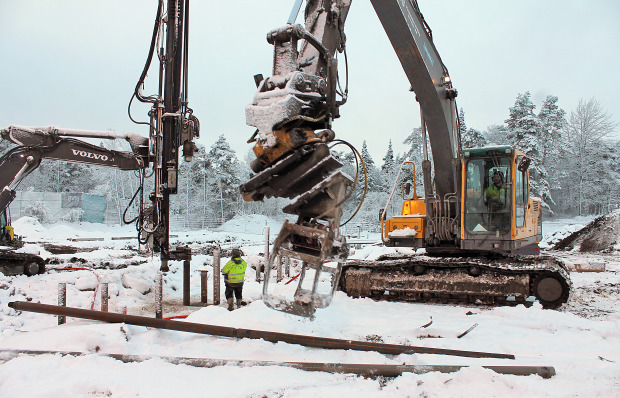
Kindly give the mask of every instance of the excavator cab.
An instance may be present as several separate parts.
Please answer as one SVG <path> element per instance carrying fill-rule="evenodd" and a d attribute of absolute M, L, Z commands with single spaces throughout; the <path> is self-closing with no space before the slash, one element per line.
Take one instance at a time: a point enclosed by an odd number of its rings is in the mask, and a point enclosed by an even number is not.
<path fill-rule="evenodd" d="M 462 195 L 461 248 L 471 250 L 512 252 L 523 254 L 538 254 L 537 245 L 541 238 L 540 218 L 540 199 L 529 197 L 527 167 L 530 161 L 523 153 L 509 146 L 463 150 L 462 180 L 464 181 Z"/>
<path fill-rule="evenodd" d="M 511 158 L 504 156 L 478 156 L 468 159 L 466 167 L 466 182 L 464 206 L 465 210 L 465 227 L 470 234 L 481 235 L 502 235 L 510 232 L 511 187 Z"/>

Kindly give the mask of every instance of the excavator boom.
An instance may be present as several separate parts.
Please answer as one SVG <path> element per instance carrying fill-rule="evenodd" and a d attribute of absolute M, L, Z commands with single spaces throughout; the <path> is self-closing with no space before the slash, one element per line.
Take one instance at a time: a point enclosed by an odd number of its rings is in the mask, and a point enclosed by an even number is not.
<path fill-rule="evenodd" d="M 0 212 L 4 212 L 15 197 L 15 190 L 23 179 L 39 167 L 42 159 L 56 160 L 118 168 L 124 170 L 138 170 L 146 168 L 149 163 L 149 153 L 148 138 L 131 133 L 118 136 L 119 138 L 127 140 L 132 148 L 132 152 L 126 152 L 107 149 L 74 138 L 74 137 L 112 139 L 118 138 L 111 132 L 102 132 L 61 129 L 54 127 L 38 127 L 10 126 L 0 130 L 0 136 L 4 139 L 18 145 L 0 158 L 0 186 L 2 190 L 0 194 Z"/>

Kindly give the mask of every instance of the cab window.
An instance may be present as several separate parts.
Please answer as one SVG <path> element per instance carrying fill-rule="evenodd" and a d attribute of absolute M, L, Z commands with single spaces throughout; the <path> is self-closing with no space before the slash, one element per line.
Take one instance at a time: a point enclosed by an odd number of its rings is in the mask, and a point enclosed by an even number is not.
<path fill-rule="evenodd" d="M 519 171 L 517 169 L 515 176 L 515 211 L 516 209 L 515 217 L 516 227 L 520 228 L 524 226 L 525 221 L 526 209 L 528 201 L 527 178 L 527 170 Z M 520 156 L 517 159 L 516 164 L 520 164 L 524 157 Z"/>
<path fill-rule="evenodd" d="M 503 157 L 475 158 L 469 160 L 466 167 L 465 208 L 465 227 L 471 234 L 495 234 L 497 230 L 503 233 L 510 231 L 511 187 L 511 159 Z"/>

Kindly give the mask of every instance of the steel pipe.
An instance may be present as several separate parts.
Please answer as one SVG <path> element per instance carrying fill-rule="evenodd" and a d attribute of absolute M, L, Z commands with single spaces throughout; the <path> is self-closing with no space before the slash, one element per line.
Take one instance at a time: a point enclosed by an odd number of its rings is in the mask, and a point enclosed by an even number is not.
<path fill-rule="evenodd" d="M 290 367 L 306 371 L 319 371 L 333 373 L 351 373 L 366 377 L 396 377 L 408 372 L 419 374 L 431 372 L 452 373 L 468 366 L 460 365 L 408 365 L 374 364 L 330 363 L 295 362 L 286 362 L 243 360 L 232 360 L 205 358 L 176 357 L 141 355 L 131 355 L 94 352 L 35 351 L 31 350 L 0 350 L 0 360 L 6 361 L 21 355 L 33 355 L 58 354 L 64 356 L 100 355 L 113 358 L 126 363 L 141 362 L 156 358 L 174 364 L 182 364 L 197 367 L 235 366 L 242 367 L 267 366 L 281 366 Z M 544 378 L 550 378 L 556 374 L 555 368 L 546 366 L 482 366 L 482 368 L 489 369 L 497 373 L 526 376 L 531 375 L 538 375 Z"/>
<path fill-rule="evenodd" d="M 163 317 L 163 278 L 163 274 L 160 270 L 156 275 L 155 288 L 155 315 L 157 319 L 162 319 Z"/>
<path fill-rule="evenodd" d="M 101 311 L 104 312 L 108 312 L 109 292 L 109 284 L 107 283 L 102 283 L 101 288 Z"/>
<path fill-rule="evenodd" d="M 208 270 L 202 270 L 200 271 L 201 277 L 201 303 L 206 304 L 208 303 Z"/>
<path fill-rule="evenodd" d="M 183 263 L 183 305 L 185 306 L 189 306 L 190 304 L 190 261 L 186 259 Z"/>
<path fill-rule="evenodd" d="M 168 320 L 123 314 L 111 313 L 67 307 L 62 307 L 37 303 L 17 301 L 7 304 L 12 308 L 21 311 L 34 312 L 55 315 L 61 315 L 78 318 L 97 320 L 112 323 L 123 323 L 156 328 L 211 335 L 236 338 L 262 339 L 274 343 L 283 342 L 317 348 L 368 351 L 372 351 L 392 355 L 417 353 L 482 358 L 492 358 L 515 359 L 514 355 L 509 354 L 480 352 L 391 344 L 330 338 L 237 328 L 172 320 Z"/>
<path fill-rule="evenodd" d="M 62 282 L 58 284 L 58 305 L 64 307 L 66 307 L 66 283 Z M 66 317 L 64 316 L 58 316 L 58 325 L 64 324 L 66 321 Z"/>
<path fill-rule="evenodd" d="M 221 274 L 220 276 L 221 256 L 220 258 L 221 253 L 219 249 L 215 249 L 213 252 L 213 305 L 219 305 L 221 296 L 220 291 L 220 282 Z"/>

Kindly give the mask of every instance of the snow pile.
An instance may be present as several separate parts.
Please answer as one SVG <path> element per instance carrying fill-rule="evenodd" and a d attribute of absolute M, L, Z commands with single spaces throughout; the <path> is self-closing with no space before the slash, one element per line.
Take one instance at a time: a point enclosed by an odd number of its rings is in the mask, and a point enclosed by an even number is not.
<path fill-rule="evenodd" d="M 599 217 L 584 227 L 570 234 L 556 243 L 552 248 L 556 250 L 576 250 L 589 253 L 598 252 L 613 252 L 620 251 L 620 209 Z"/>
<path fill-rule="evenodd" d="M 252 214 L 254 215 L 236 216 L 216 229 L 214 231 L 236 233 L 244 233 L 263 234 L 266 226 L 270 227 L 270 234 L 275 236 L 279 231 L 282 225 L 282 222 L 276 221 L 268 217 L 262 215 Z"/>
<path fill-rule="evenodd" d="M 417 235 L 418 231 L 414 229 L 408 227 L 401 229 L 397 229 L 388 233 L 389 238 L 406 237 L 414 237 Z"/>

